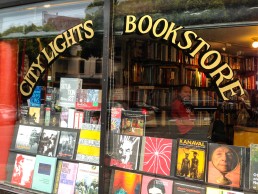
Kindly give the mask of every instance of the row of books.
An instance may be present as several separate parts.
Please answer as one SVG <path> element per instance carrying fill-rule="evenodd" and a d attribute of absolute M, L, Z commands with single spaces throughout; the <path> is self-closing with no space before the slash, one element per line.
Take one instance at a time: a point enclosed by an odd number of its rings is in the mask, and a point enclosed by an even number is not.
<path fill-rule="evenodd" d="M 82 163 L 78 163 L 59 160 L 55 157 L 42 156 L 42 155 L 31 156 L 23 154 L 17 154 L 15 160 L 12 175 L 10 182 L 13 184 L 27 188 L 47 193 L 61 194 L 88 193 L 97 194 L 99 185 L 99 166 L 93 165 Z"/>
<path fill-rule="evenodd" d="M 75 159 L 79 161 L 89 162 L 99 164 L 100 144 L 100 125 L 94 124 L 84 123 L 81 130 L 67 130 L 47 128 L 43 128 L 38 126 L 20 125 L 18 126 L 16 138 L 14 139 L 13 146 L 14 150 L 32 154 L 38 154 L 53 157 L 57 157 L 63 159 Z"/>
<path fill-rule="evenodd" d="M 258 145 L 252 144 L 250 149 L 251 151 L 250 158 L 246 152 L 246 148 L 238 146 L 220 144 L 188 139 L 171 139 L 152 137 L 141 137 L 118 134 L 111 134 L 109 140 L 109 150 L 108 154 L 110 159 L 110 166 L 115 166 L 121 168 L 132 170 L 139 170 L 154 176 L 159 175 L 179 178 L 177 179 L 203 183 L 207 183 L 213 185 L 218 185 L 236 188 L 246 188 L 258 190 L 258 186 L 256 174 L 258 174 L 257 168 L 258 164 L 256 157 L 258 153 Z"/>
<path fill-rule="evenodd" d="M 154 193 L 163 194 L 244 194 L 244 192 L 234 191 L 235 190 L 224 189 L 193 183 L 178 180 L 174 180 L 152 176 L 143 175 L 139 173 L 128 172 L 120 170 L 112 170 L 112 176 L 110 184 L 109 192 L 110 194 L 123 193 L 133 194 L 136 191 L 142 194 L 150 194 Z"/>

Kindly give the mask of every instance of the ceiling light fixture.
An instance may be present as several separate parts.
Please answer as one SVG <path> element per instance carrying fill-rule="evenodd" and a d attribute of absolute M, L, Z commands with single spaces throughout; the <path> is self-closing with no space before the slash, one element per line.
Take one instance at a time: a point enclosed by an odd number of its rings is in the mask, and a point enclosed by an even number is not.
<path fill-rule="evenodd" d="M 258 37 L 251 38 L 253 39 L 252 47 L 254 48 L 258 48 Z"/>

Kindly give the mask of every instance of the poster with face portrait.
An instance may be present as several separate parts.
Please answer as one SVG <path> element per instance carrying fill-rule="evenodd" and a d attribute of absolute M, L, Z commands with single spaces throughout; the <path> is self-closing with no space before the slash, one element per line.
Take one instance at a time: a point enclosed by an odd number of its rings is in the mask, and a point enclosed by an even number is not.
<path fill-rule="evenodd" d="M 242 174 L 243 169 L 242 168 L 245 158 L 244 159 L 245 153 L 245 148 L 231 145 L 215 144 L 217 143 L 210 143 L 209 146 L 209 152 L 208 173 L 208 182 L 214 184 L 240 188 L 242 184 Z"/>
<path fill-rule="evenodd" d="M 173 181 L 171 180 L 160 178 L 148 176 L 143 176 L 142 179 L 141 194 L 163 194 L 172 193 Z"/>
<path fill-rule="evenodd" d="M 139 151 L 141 139 L 139 136 L 133 136 L 117 134 L 113 134 L 113 138 L 112 145 L 110 145 L 111 153 L 110 152 L 111 155 L 110 166 L 116 166 L 122 168 L 134 170 L 138 169 L 138 161 Z"/>

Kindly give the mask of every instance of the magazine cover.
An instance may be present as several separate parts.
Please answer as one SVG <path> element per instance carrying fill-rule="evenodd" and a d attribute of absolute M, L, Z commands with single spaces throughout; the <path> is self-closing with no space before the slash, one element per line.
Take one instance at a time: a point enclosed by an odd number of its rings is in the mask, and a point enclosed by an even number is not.
<path fill-rule="evenodd" d="M 235 146 L 231 145 L 226 145 L 213 143 L 209 143 L 209 152 L 208 173 L 208 183 L 211 183 L 219 185 L 226 185 L 232 187 L 240 187 L 242 184 L 242 167 L 244 159 L 245 153 L 245 149 L 242 147 Z"/>
<path fill-rule="evenodd" d="M 235 191 L 231 190 L 228 190 L 216 188 L 210 187 L 206 187 L 206 194 L 245 194 L 242 192 Z"/>
<path fill-rule="evenodd" d="M 57 147 L 59 139 L 59 135 L 60 131 L 48 129 L 44 129 L 42 132 L 42 133 L 38 148 L 38 154 L 49 156 L 56 156 Z"/>
<path fill-rule="evenodd" d="M 138 157 L 140 152 L 139 147 L 140 149 L 140 141 L 141 141 L 140 137 L 134 136 L 125 135 L 117 134 L 113 134 L 113 145 L 111 145 L 111 155 L 110 166 L 117 166 L 117 167 L 129 169 L 134 170 L 138 169 Z"/>
<path fill-rule="evenodd" d="M 122 134 L 130 135 L 143 136 L 145 133 L 146 117 L 145 113 L 144 115 L 141 111 L 124 111 L 126 110 L 122 111 L 121 124 L 121 130 Z"/>
<path fill-rule="evenodd" d="M 250 189 L 257 190 L 258 190 L 258 144 L 250 144 L 250 164 L 249 181 L 249 185 Z"/>
<path fill-rule="evenodd" d="M 34 171 L 35 157 L 21 154 L 17 154 L 16 157 L 12 175 L 11 183 L 22 186 L 27 188 L 31 188 L 32 182 L 33 173 Z"/>
<path fill-rule="evenodd" d="M 33 126 L 19 125 L 18 131 L 15 144 L 15 149 L 24 151 L 32 153 L 37 153 L 39 142 L 42 130 L 42 128 L 40 127 Z"/>
<path fill-rule="evenodd" d="M 74 163 L 68 162 L 63 161 L 62 164 L 61 172 L 60 177 L 58 189 L 58 194 L 74 194 L 75 185 L 76 177 L 77 173 L 78 163 Z"/>
<path fill-rule="evenodd" d="M 117 170 L 115 170 L 112 178 L 111 185 L 110 187 L 112 191 L 110 192 L 113 194 L 118 194 L 122 193 L 131 194 L 140 193 L 141 189 L 141 183 L 142 175 L 140 174 L 128 172 Z"/>
<path fill-rule="evenodd" d="M 206 168 L 207 142 L 205 141 L 194 140 L 188 139 L 178 139 L 177 156 L 176 172 L 176 176 L 183 179 L 187 179 L 199 181 L 204 182 L 206 178 Z"/>
<path fill-rule="evenodd" d="M 171 180 L 160 178 L 148 176 L 142 176 L 141 193 L 142 194 L 150 194 L 155 193 L 165 194 L 167 193 L 172 194 L 173 181 Z"/>
<path fill-rule="evenodd" d="M 99 167 L 94 165 L 79 163 L 79 165 L 76 179 L 75 190 L 75 194 L 98 194 L 99 182 Z"/>
<path fill-rule="evenodd" d="M 67 131 L 61 131 L 60 138 L 59 137 L 59 142 L 57 150 L 57 157 L 67 159 L 72 159 L 73 157 L 76 144 L 77 132 Z"/>
<path fill-rule="evenodd" d="M 205 186 L 203 186 L 200 184 L 192 183 L 194 184 L 192 184 L 188 182 L 174 181 L 173 190 L 173 194 L 205 194 Z"/>
<path fill-rule="evenodd" d="M 141 167 L 142 165 L 141 169 L 145 172 L 164 175 L 170 175 L 171 160 L 172 152 L 172 139 L 159 138 L 151 137 L 143 137 L 143 141 L 142 143 L 143 149 L 143 153 L 141 156 L 143 161 Z"/>
<path fill-rule="evenodd" d="M 101 126 L 99 124 L 95 124 L 83 123 L 82 125 L 82 129 L 80 130 L 80 134 L 78 144 L 76 158 L 76 160 L 87 162 L 95 163 L 97 164 L 99 163 L 100 149 L 100 135 L 101 131 L 100 130 Z"/>

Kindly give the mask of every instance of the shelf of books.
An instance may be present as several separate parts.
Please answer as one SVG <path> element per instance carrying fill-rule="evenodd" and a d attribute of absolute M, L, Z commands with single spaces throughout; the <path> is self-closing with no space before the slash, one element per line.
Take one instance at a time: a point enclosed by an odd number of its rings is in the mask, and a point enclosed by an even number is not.
<path fill-rule="evenodd" d="M 44 87 L 38 86 L 26 105 L 21 105 L 19 115 L 20 119 L 16 126 L 10 151 L 8 165 L 8 176 L 4 184 L 12 187 L 9 188 L 16 188 L 21 193 L 57 193 L 61 194 L 86 193 L 98 193 L 99 183 L 100 143 L 101 127 L 100 128 L 101 93 L 101 89 L 82 89 L 82 79 L 76 78 L 68 78 L 64 77 L 60 79 L 60 88 L 48 87 L 44 91 Z"/>

